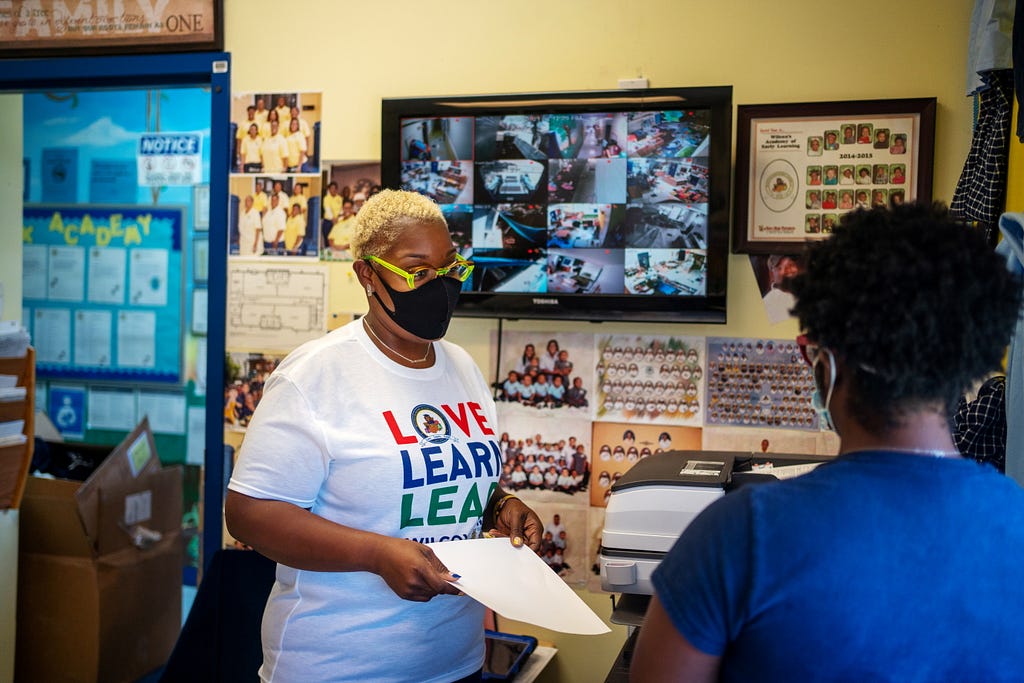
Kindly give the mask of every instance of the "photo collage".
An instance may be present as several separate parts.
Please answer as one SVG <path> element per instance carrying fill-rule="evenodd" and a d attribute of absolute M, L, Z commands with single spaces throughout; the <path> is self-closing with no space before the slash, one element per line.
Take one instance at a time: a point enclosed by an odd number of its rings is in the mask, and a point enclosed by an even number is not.
<path fill-rule="evenodd" d="M 319 257 L 321 249 L 320 235 L 321 193 L 321 93 L 268 92 L 235 95 L 232 99 L 231 120 L 234 129 L 229 186 L 229 255 L 240 257 Z"/>
<path fill-rule="evenodd" d="M 736 450 L 759 454 L 798 453 L 814 456 L 834 456 L 838 443 L 821 429 L 811 403 L 811 375 L 794 340 L 505 331 L 496 342 L 498 356 L 492 385 L 498 409 L 503 467 L 500 484 L 535 507 L 547 527 L 542 557 L 569 584 L 599 586 L 594 563 L 605 511 L 614 485 L 640 460 L 670 450 Z"/>
<path fill-rule="evenodd" d="M 465 257 L 473 259 L 477 267 L 468 287 L 474 291 L 503 293 L 624 294 L 647 296 L 704 296 L 706 292 L 708 200 L 709 110 L 644 112 L 416 118 L 402 119 L 401 187 L 428 195 L 442 206 Z"/>
<path fill-rule="evenodd" d="M 908 197 L 908 159 L 909 132 L 879 126 L 872 122 L 842 123 L 839 127 L 813 132 L 806 137 L 807 164 L 805 169 L 804 216 L 804 234 L 830 234 L 841 215 L 855 209 L 903 203 Z"/>

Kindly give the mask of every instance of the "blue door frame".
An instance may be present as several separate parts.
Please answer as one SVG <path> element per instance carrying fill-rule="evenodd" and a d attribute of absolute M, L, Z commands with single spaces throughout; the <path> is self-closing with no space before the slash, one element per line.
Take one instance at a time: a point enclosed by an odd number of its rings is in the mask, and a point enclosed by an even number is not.
<path fill-rule="evenodd" d="M 39 59 L 0 60 L 0 92 L 22 92 L 101 88 L 158 87 L 176 85 L 209 86 L 211 91 L 210 133 L 211 137 L 208 289 L 207 384 L 202 533 L 202 564 L 205 569 L 222 543 L 222 515 L 225 481 L 223 418 L 220 396 L 224 380 L 227 239 L 227 203 L 231 140 L 229 131 L 230 109 L 230 54 L 221 52 L 104 57 L 63 57 Z"/>

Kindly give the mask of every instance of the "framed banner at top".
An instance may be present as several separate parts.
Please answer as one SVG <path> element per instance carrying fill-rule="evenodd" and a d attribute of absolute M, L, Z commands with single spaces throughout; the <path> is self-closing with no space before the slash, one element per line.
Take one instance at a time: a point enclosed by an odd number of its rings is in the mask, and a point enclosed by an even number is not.
<path fill-rule="evenodd" d="M 30 57 L 93 54 L 118 54 L 148 52 L 210 51 L 223 49 L 223 0 L 163 0 L 159 3 L 148 0 L 120 0 L 116 2 L 66 2 L 62 0 L 11 0 L 0 4 L 0 57 Z"/>
<path fill-rule="evenodd" d="M 737 122 L 736 188 L 733 233 L 734 253 L 785 253 L 793 251 L 805 242 L 826 237 L 844 213 L 863 207 L 880 206 L 931 198 L 936 98 L 905 99 L 738 106 Z"/>

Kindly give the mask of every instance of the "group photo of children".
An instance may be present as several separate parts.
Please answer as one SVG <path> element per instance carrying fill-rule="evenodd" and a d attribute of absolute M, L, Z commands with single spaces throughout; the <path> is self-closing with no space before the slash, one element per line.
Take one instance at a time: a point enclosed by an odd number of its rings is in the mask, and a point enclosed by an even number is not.
<path fill-rule="evenodd" d="M 514 492 L 527 491 L 547 491 L 571 495 L 588 489 L 590 470 L 590 454 L 583 437 L 573 436 L 547 441 L 540 432 L 523 438 L 512 438 L 506 431 L 499 441 L 503 455 L 503 468 L 499 484 L 506 490 Z"/>
<path fill-rule="evenodd" d="M 701 428 L 658 425 L 640 425 L 629 423 L 595 422 L 593 428 L 592 485 L 589 492 L 591 506 L 606 507 L 611 494 L 611 489 L 636 463 L 655 454 L 676 450 L 702 450 L 702 432 Z"/>
<path fill-rule="evenodd" d="M 683 424 L 700 424 L 700 409 L 703 404 L 703 340 L 690 338 L 622 335 L 598 338 L 597 386 L 599 390 L 599 399 L 596 412 L 598 417 L 610 420 L 629 420 Z"/>
<path fill-rule="evenodd" d="M 573 338 L 537 340 L 530 335 L 508 333 L 502 337 L 503 348 L 499 368 L 500 375 L 495 385 L 495 397 L 499 402 L 533 408 L 549 409 L 572 408 L 589 412 L 590 401 L 589 386 L 592 374 L 593 337 L 584 335 L 585 343 L 577 344 Z"/>

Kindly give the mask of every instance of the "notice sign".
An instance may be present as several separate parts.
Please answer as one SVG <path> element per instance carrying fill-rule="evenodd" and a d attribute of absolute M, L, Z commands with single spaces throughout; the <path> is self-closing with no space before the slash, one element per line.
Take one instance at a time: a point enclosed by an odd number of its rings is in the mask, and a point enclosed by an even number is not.
<path fill-rule="evenodd" d="M 177 134 L 173 133 L 155 134 L 146 133 L 140 136 L 137 159 L 138 169 L 138 184 L 145 187 L 199 184 L 202 180 L 201 139 L 200 134 Z"/>
<path fill-rule="evenodd" d="M 150 49 L 169 48 L 173 50 L 218 48 L 219 1 L 215 0 L 115 0 L 91 2 L 87 0 L 0 0 L 0 51 L 55 50 L 94 47 L 100 50 L 118 51 L 130 46 L 144 46 Z"/>

